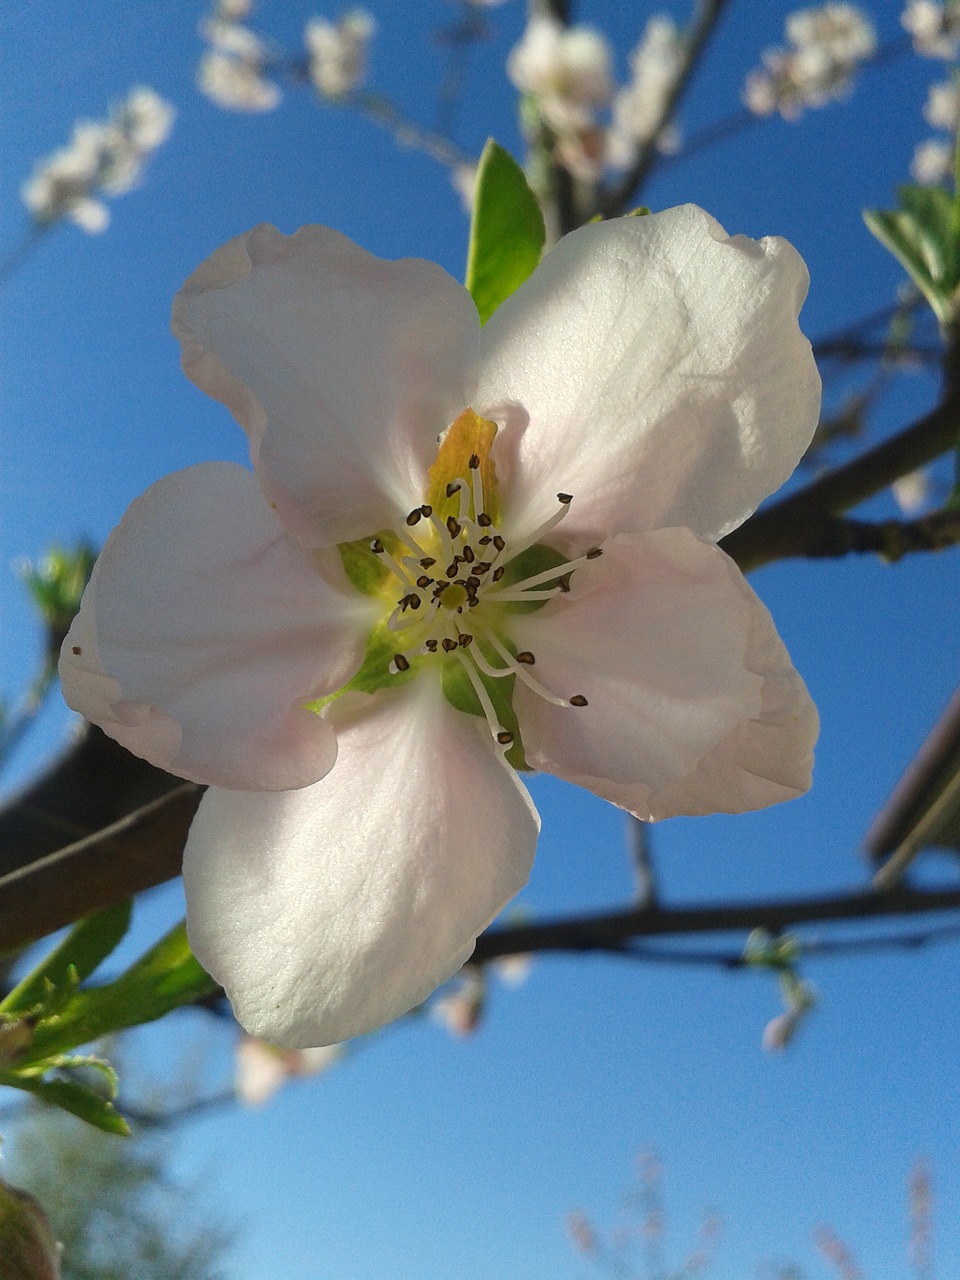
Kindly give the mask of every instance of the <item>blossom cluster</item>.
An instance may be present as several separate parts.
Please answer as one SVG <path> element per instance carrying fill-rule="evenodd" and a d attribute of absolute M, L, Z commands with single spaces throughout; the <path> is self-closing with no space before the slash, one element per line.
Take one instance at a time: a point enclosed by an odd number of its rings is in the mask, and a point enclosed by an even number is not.
<path fill-rule="evenodd" d="M 263 38 L 245 24 L 252 11 L 252 0 L 218 0 L 213 13 L 202 21 L 199 31 L 210 47 L 201 56 L 197 73 L 197 87 L 217 105 L 228 109 L 254 113 L 272 110 L 279 102 L 281 95 L 278 85 L 265 73 L 275 59 L 274 53 Z"/>
<path fill-rule="evenodd" d="M 684 62 L 685 44 L 671 18 L 657 15 L 649 20 L 641 40 L 630 56 L 631 80 L 618 90 L 614 74 L 612 50 L 605 36 L 589 26 L 565 26 L 551 16 L 535 15 L 529 21 L 523 36 L 508 58 L 507 69 L 513 85 L 533 103 L 537 116 L 552 135 L 556 159 L 578 178 L 594 181 L 607 167 L 626 168 L 633 162 L 638 148 L 654 141 L 664 150 L 674 147 L 677 133 L 664 127 L 664 114 Z M 600 113 L 610 112 L 605 122 Z"/>
<path fill-rule="evenodd" d="M 875 54 L 877 45 L 873 24 L 856 6 L 846 3 L 830 3 L 817 7 L 796 11 L 788 16 L 785 28 L 787 47 L 768 49 L 762 55 L 763 66 L 749 72 L 744 87 L 744 102 L 750 111 L 762 117 L 778 113 L 788 120 L 797 119 L 805 108 L 822 106 L 849 93 L 857 66 Z"/>
<path fill-rule="evenodd" d="M 79 121 L 75 124 L 70 143 L 38 163 L 20 192 L 36 226 L 45 227 L 67 217 L 89 233 L 100 233 L 108 227 L 110 214 L 100 195 L 114 196 L 128 192 L 138 184 L 148 155 L 169 137 L 175 113 L 173 107 L 150 88 L 136 86 L 125 100 L 114 107 L 106 121 Z"/>
<path fill-rule="evenodd" d="M 937 0 L 908 0 L 901 19 L 902 25 L 911 34 L 916 52 L 924 56 L 951 61 L 960 54 L 960 0 L 945 0 L 944 4 Z"/>
<path fill-rule="evenodd" d="M 924 117 L 931 127 L 945 131 L 948 136 L 930 138 L 920 143 L 915 150 L 911 165 L 911 174 L 917 182 L 931 185 L 943 182 L 949 178 L 953 171 L 957 132 L 960 127 L 960 81 L 954 76 L 948 81 L 936 83 L 930 87 L 924 110 Z"/>
<path fill-rule="evenodd" d="M 282 94 L 277 83 L 268 73 L 284 65 L 284 54 L 245 23 L 252 11 L 252 0 L 219 0 L 212 15 L 201 22 L 201 34 L 210 46 L 201 56 L 197 79 L 198 87 L 221 108 L 249 112 L 268 111 L 276 107 Z M 366 78 L 368 50 L 376 25 L 371 15 L 358 7 L 344 14 L 336 23 L 320 17 L 310 18 L 304 30 L 306 57 L 303 67 L 290 67 L 309 79 L 321 96 L 339 101 L 361 86 Z"/>

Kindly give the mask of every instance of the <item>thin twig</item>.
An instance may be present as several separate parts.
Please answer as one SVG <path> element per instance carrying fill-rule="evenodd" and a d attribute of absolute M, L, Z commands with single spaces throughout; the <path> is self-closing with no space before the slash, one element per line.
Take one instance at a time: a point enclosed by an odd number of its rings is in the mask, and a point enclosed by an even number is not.
<path fill-rule="evenodd" d="M 700 0 L 687 34 L 684 56 L 676 77 L 662 104 L 659 116 L 651 130 L 649 138 L 641 147 L 634 163 L 622 179 L 600 197 L 600 212 L 607 218 L 622 216 L 636 200 L 637 193 L 659 158 L 657 143 L 664 129 L 668 125 L 686 92 L 707 45 L 729 0 Z"/>

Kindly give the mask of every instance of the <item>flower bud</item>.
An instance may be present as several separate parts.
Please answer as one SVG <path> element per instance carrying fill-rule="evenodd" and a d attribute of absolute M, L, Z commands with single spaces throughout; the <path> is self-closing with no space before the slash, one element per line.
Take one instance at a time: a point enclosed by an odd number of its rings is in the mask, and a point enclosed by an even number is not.
<path fill-rule="evenodd" d="M 46 1214 L 39 1202 L 26 1192 L 11 1186 L 0 1178 L 0 1280 L 60 1280 L 59 1249 Z"/>

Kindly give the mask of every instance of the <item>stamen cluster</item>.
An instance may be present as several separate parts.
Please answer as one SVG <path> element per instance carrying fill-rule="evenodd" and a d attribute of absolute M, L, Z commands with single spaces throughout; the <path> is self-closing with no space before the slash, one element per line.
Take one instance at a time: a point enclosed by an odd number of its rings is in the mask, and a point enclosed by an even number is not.
<path fill-rule="evenodd" d="M 584 707 L 588 701 L 581 693 L 562 699 L 543 686 L 530 672 L 537 659 L 531 651 L 512 652 L 501 636 L 509 605 L 543 603 L 560 593 L 569 592 L 571 572 L 603 553 L 597 546 L 580 557 L 519 579 L 507 574 L 508 566 L 565 518 L 573 495 L 559 492 L 557 512 L 526 537 L 509 545 L 485 507 L 479 455 L 471 454 L 468 464 L 469 480 L 455 479 L 445 486 L 448 500 L 459 495 L 459 511 L 442 519 L 429 503 L 412 509 L 393 534 L 407 553 L 394 556 L 379 537 L 372 540 L 369 547 L 400 583 L 403 592 L 386 622 L 400 642 L 388 668 L 393 675 L 408 671 L 413 659 L 428 655 L 452 655 L 463 666 L 497 743 L 508 749 L 515 735 L 501 724 L 484 681 L 514 676 L 555 706 Z"/>

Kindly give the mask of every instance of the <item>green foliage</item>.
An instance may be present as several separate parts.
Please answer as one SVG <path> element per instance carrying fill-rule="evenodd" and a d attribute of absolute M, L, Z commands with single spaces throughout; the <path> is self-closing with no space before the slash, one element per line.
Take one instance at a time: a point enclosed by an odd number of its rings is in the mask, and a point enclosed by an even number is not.
<path fill-rule="evenodd" d="M 128 1134 L 128 1125 L 113 1105 L 117 1084 L 116 1074 L 107 1062 L 97 1057 L 73 1055 L 72 1050 L 129 1027 L 155 1020 L 179 1006 L 212 993 L 218 989 L 190 952 L 183 924 L 178 925 L 117 979 L 104 985 L 86 988 L 79 986 L 110 955 L 128 929 L 130 904 L 109 908 L 78 923 L 67 937 L 0 1003 L 0 1049 L 0 1082 L 26 1091 L 110 1133 Z"/>
<path fill-rule="evenodd" d="M 475 301 L 482 323 L 527 279 L 539 262 L 545 241 L 545 228 L 541 208 L 521 168 L 508 152 L 491 139 L 486 144 L 478 167 L 469 242 L 466 285 Z"/>
<path fill-rule="evenodd" d="M 182 1188 L 173 1183 L 165 1167 L 166 1146 L 154 1135 L 139 1135 L 119 1144 L 58 1114 L 35 1111 L 18 1125 L 7 1160 L 12 1176 L 42 1203 L 63 1249 L 61 1280 L 225 1280 L 221 1262 L 232 1233 L 216 1221 L 208 1206 L 202 1205 L 203 1218 L 198 1212 L 198 1188 Z"/>
<path fill-rule="evenodd" d="M 866 210 L 863 216 L 868 228 L 902 264 L 926 298 L 941 324 L 945 326 L 955 322 L 958 314 L 958 287 L 960 283 L 960 199 L 943 188 L 905 185 L 898 188 L 900 208 L 894 211 Z"/>
<path fill-rule="evenodd" d="M 20 571 L 20 575 L 47 626 L 52 646 L 58 649 L 79 607 L 81 596 L 91 574 L 97 554 L 89 543 L 81 542 L 73 549 L 53 547 L 39 563 L 25 562 Z"/>

